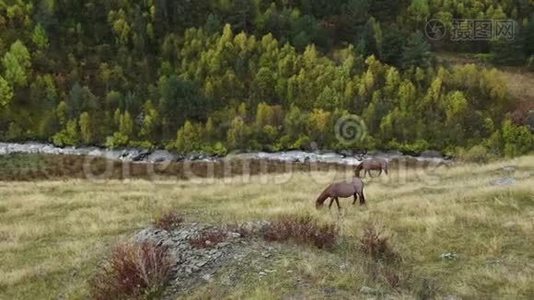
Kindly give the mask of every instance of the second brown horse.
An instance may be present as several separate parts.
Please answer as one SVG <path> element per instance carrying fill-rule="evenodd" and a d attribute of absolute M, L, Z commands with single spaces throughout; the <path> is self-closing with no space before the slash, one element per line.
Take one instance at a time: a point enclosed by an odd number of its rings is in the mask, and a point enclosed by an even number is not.
<path fill-rule="evenodd" d="M 371 159 L 366 159 L 361 162 L 355 169 L 356 174 L 359 178 L 360 174 L 360 172 L 363 168 L 364 172 L 363 176 L 365 177 L 366 172 L 369 176 L 373 177 L 370 172 L 372 170 L 378 170 L 380 171 L 378 175 L 379 176 L 381 175 L 383 170 L 384 170 L 387 176 L 388 172 L 388 162 L 386 159 L 378 158 L 369 158 Z"/>

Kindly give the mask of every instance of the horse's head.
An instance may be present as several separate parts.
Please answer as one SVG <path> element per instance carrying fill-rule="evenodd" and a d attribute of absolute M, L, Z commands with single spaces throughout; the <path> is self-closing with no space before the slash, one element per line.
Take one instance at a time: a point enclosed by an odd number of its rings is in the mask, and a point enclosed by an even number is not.
<path fill-rule="evenodd" d="M 358 160 L 362 161 L 365 157 L 367 154 L 367 150 L 362 150 L 364 151 L 359 151 L 359 152 L 355 154 L 355 156 Z"/>

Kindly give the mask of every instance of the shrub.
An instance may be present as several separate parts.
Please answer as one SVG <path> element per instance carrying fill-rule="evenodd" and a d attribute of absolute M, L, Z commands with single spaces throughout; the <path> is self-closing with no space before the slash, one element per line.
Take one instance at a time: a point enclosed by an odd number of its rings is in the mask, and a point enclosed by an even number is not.
<path fill-rule="evenodd" d="M 129 141 L 129 137 L 126 135 L 120 132 L 116 132 L 111 136 L 106 137 L 105 147 L 112 149 L 127 146 Z"/>
<path fill-rule="evenodd" d="M 52 137 L 52 141 L 55 145 L 63 147 L 64 146 L 73 146 L 78 144 L 80 140 L 79 139 L 79 130 L 77 122 L 75 120 L 71 120 L 67 122 L 67 123 L 65 128 L 56 134 Z"/>
<path fill-rule="evenodd" d="M 392 289 L 397 290 L 399 289 L 402 282 L 398 272 L 395 271 L 391 269 L 386 269 L 382 270 L 382 275 L 384 279 L 384 280 Z"/>
<path fill-rule="evenodd" d="M 388 148 L 393 149 L 397 149 L 403 153 L 406 154 L 410 154 L 415 155 L 419 154 L 428 149 L 431 148 L 429 143 L 425 140 L 420 139 L 412 143 L 406 143 L 402 144 L 395 141 L 389 142 L 388 144 Z"/>
<path fill-rule="evenodd" d="M 301 135 L 295 142 L 292 146 L 291 148 L 294 149 L 308 149 L 311 142 L 311 140 L 308 136 L 304 135 Z"/>
<path fill-rule="evenodd" d="M 283 216 L 269 225 L 263 235 L 264 239 L 268 241 L 275 241 L 282 242 L 291 240 L 299 244 L 310 244 L 315 246 L 320 249 L 331 249 L 335 246 L 339 232 L 337 226 L 333 224 L 320 224 L 310 216 L 306 216 Z"/>
<path fill-rule="evenodd" d="M 369 225 L 365 228 L 362 236 L 360 239 L 360 249 L 361 251 L 375 260 L 388 260 L 395 259 L 397 256 L 391 247 L 388 241 L 388 237 L 383 236 L 381 232 L 377 231 L 374 226 Z"/>
<path fill-rule="evenodd" d="M 217 156 L 224 156 L 228 154 L 228 151 L 224 145 L 220 142 L 216 142 L 216 143 L 212 145 L 208 145 L 203 147 L 202 150 L 203 151 L 209 154 Z"/>
<path fill-rule="evenodd" d="M 211 231 L 205 231 L 203 232 L 198 236 L 189 240 L 189 243 L 195 248 L 207 248 L 215 246 L 220 243 L 224 241 L 226 237 L 226 233 L 222 231 L 218 230 L 213 230 Z"/>
<path fill-rule="evenodd" d="M 513 157 L 525 154 L 529 152 L 534 150 L 534 135 L 527 126 L 518 126 L 514 124 L 509 120 L 506 120 L 503 124 L 502 132 L 504 143 L 504 154 L 509 157 Z"/>
<path fill-rule="evenodd" d="M 135 141 L 132 141 L 129 143 L 131 147 L 136 148 L 145 149 L 149 149 L 151 150 L 155 148 L 155 144 L 150 141 L 146 140 L 140 140 Z"/>
<path fill-rule="evenodd" d="M 19 141 L 24 139 L 25 138 L 23 130 L 17 123 L 13 122 L 11 122 L 5 136 L 5 139 L 8 141 Z"/>
<path fill-rule="evenodd" d="M 154 298 L 160 295 L 171 273 L 172 261 L 167 248 L 156 245 L 150 242 L 145 242 L 141 243 L 125 243 L 117 245 L 113 250 L 111 255 L 104 263 L 99 271 L 90 281 L 91 295 L 93 299 L 105 300 L 108 299 L 143 299 Z"/>
<path fill-rule="evenodd" d="M 530 71 L 534 71 L 534 55 L 531 55 L 527 60 L 527 69 Z"/>
<path fill-rule="evenodd" d="M 490 155 L 488 149 L 485 147 L 481 145 L 476 145 L 472 147 L 467 151 L 463 150 L 462 149 L 459 153 L 459 158 L 464 161 L 468 162 L 481 163 L 485 163 L 490 159 Z"/>
<path fill-rule="evenodd" d="M 251 236 L 254 232 L 253 231 L 255 230 L 247 228 L 245 226 L 237 224 L 230 224 L 225 226 L 227 227 L 225 228 L 227 232 L 232 232 L 239 233 L 242 238 L 243 236 L 243 238 Z"/>
<path fill-rule="evenodd" d="M 418 288 L 416 290 L 416 298 L 424 300 L 429 299 L 434 299 L 439 290 L 434 280 L 423 278 L 420 283 Z"/>
<path fill-rule="evenodd" d="M 494 54 L 490 53 L 478 53 L 473 56 L 481 62 L 484 63 L 490 63 L 495 60 L 495 58 Z"/>
<path fill-rule="evenodd" d="M 169 212 L 167 213 L 162 215 L 156 218 L 153 223 L 154 227 L 168 231 L 169 231 L 178 227 L 184 221 L 183 217 L 175 212 Z"/>

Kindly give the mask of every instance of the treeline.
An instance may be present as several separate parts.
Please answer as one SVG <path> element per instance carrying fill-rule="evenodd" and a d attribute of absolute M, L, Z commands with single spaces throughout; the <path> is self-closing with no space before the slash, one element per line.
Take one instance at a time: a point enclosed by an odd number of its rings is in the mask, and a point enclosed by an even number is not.
<path fill-rule="evenodd" d="M 517 155 L 532 149 L 533 139 L 529 128 L 510 122 L 506 115 L 515 107 L 496 71 L 483 69 L 471 65 L 449 69 L 437 66 L 428 43 L 420 29 L 425 19 L 437 17 L 444 20 L 453 17 L 512 17 L 520 21 L 522 35 L 532 35 L 532 21 L 527 21 L 533 6 L 527 1 L 344 1 L 107 1 L 0 1 L 0 117 L 0 138 L 4 140 L 49 140 L 59 145 L 99 144 L 111 147 L 138 146 L 144 147 L 163 146 L 182 151 L 202 151 L 223 153 L 231 149 L 259 149 L 274 150 L 316 147 L 323 148 L 366 148 L 397 149 L 416 152 L 431 148 L 455 152 L 457 147 L 469 148 L 480 144 L 498 154 Z M 366 140 L 349 145 L 341 144 L 334 134 L 335 121 L 347 114 L 361 115 L 369 131 Z M 525 62 L 532 53 L 531 39 L 520 39 L 513 51 L 521 51 Z M 483 46 L 472 43 L 473 50 Z"/>

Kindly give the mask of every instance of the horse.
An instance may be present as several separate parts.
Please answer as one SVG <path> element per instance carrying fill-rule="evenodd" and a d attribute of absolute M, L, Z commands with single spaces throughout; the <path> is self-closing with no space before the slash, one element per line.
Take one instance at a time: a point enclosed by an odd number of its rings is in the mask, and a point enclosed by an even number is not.
<path fill-rule="evenodd" d="M 358 177 L 354 177 L 351 182 L 344 181 L 330 184 L 319 196 L 316 201 L 316 208 L 319 209 L 328 198 L 331 198 L 329 208 L 330 209 L 334 201 L 335 201 L 339 209 L 341 209 L 339 202 L 338 197 L 345 198 L 349 197 L 354 196 L 354 200 L 352 204 L 355 204 L 358 196 L 361 205 L 365 205 L 365 199 L 363 191 L 364 185 L 363 181 Z"/>
<path fill-rule="evenodd" d="M 372 170 L 378 170 L 380 171 L 378 176 L 382 175 L 381 174 L 384 169 L 386 176 L 388 173 L 388 162 L 386 159 L 378 158 L 369 158 L 371 159 L 367 159 L 363 160 L 360 164 L 356 166 L 355 171 L 359 178 L 360 172 L 363 168 L 364 172 L 363 176 L 365 177 L 366 172 L 369 176 L 373 177 L 370 172 Z"/>

